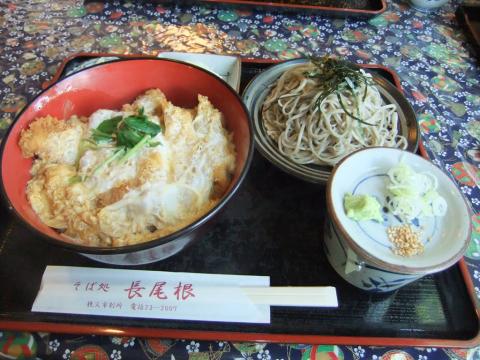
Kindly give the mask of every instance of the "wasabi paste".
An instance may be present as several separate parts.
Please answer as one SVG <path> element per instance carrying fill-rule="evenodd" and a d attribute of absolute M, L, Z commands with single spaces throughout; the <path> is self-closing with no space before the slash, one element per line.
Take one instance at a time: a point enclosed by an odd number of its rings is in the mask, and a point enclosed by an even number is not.
<path fill-rule="evenodd" d="M 346 193 L 344 199 L 344 206 L 346 214 L 348 217 L 356 221 L 361 221 L 374 220 L 379 222 L 383 222 L 382 211 L 382 207 L 375 197 L 367 195 L 353 195 L 349 193 Z"/>

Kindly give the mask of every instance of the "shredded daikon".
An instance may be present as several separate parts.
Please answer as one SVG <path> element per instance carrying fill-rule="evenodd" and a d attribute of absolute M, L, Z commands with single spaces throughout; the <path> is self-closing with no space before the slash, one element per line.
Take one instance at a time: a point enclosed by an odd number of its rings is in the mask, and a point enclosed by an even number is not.
<path fill-rule="evenodd" d="M 401 160 L 400 163 L 389 170 L 388 175 L 389 180 L 387 186 L 387 207 L 392 214 L 398 216 L 402 221 L 409 222 L 416 218 L 427 216 L 444 216 L 447 209 L 447 204 L 444 198 L 439 195 L 437 191 L 438 182 L 434 175 L 428 172 L 417 173 Z"/>

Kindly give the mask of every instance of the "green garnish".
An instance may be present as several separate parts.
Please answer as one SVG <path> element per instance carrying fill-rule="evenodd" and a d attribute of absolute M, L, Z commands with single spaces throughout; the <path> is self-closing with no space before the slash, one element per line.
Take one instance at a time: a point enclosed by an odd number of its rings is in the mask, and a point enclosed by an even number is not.
<path fill-rule="evenodd" d="M 80 176 L 76 175 L 77 176 L 73 176 L 69 178 L 68 183 L 69 185 L 73 185 L 74 184 L 82 181 L 82 178 Z"/>
<path fill-rule="evenodd" d="M 118 159 L 122 157 L 125 153 L 126 152 L 125 147 L 122 147 L 114 149 L 114 153 L 109 156 L 102 162 L 95 167 L 89 174 L 85 174 L 82 176 L 79 175 L 71 177 L 69 180 L 69 184 L 72 185 L 76 183 L 85 181 L 88 177 L 95 175 L 111 163 Z"/>
<path fill-rule="evenodd" d="M 141 141 L 143 137 L 141 133 L 135 130 L 131 129 L 124 129 L 118 133 L 117 136 L 117 144 L 121 146 L 125 146 L 130 148 L 134 147 L 137 143 Z"/>
<path fill-rule="evenodd" d="M 155 147 L 159 145 L 161 145 L 163 144 L 159 141 L 149 141 L 148 144 L 149 147 Z"/>
<path fill-rule="evenodd" d="M 348 111 L 340 95 L 340 91 L 347 91 L 355 95 L 355 89 L 363 87 L 364 91 L 361 101 L 364 101 L 367 95 L 367 88 L 371 83 L 371 79 L 363 74 L 361 71 L 352 64 L 346 61 L 326 57 L 309 59 L 315 67 L 312 71 L 305 72 L 305 77 L 317 79 L 319 88 L 320 95 L 316 101 L 316 107 L 320 110 L 320 105 L 324 99 L 332 93 L 336 93 L 337 97 L 342 108 L 348 116 L 364 124 L 372 126 L 374 125 L 367 122 Z M 358 102 L 356 105 L 358 109 Z"/>
<path fill-rule="evenodd" d="M 92 138 L 96 143 L 109 142 L 114 142 L 116 146 L 123 146 L 129 149 L 135 147 L 147 134 L 151 138 L 155 137 L 163 129 L 157 124 L 148 120 L 148 117 L 144 113 L 143 107 L 141 108 L 137 115 L 131 115 L 126 117 L 118 116 L 103 121 L 97 128 L 92 131 Z"/>
<path fill-rule="evenodd" d="M 113 136 L 112 134 L 108 134 L 96 129 L 93 129 L 92 132 L 92 139 L 97 143 L 102 143 L 109 142 L 113 141 Z"/>
<path fill-rule="evenodd" d="M 148 120 L 142 107 L 136 115 L 124 116 L 117 116 L 103 121 L 93 130 L 90 138 L 82 140 L 79 147 L 79 158 L 89 149 L 96 150 L 100 148 L 111 148 L 115 150 L 114 153 L 94 168 L 90 174 L 82 177 L 78 176 L 74 176 L 68 180 L 70 184 L 83 181 L 90 176 L 96 174 L 110 164 L 116 161 L 119 165 L 130 158 L 145 146 L 152 147 L 161 145 L 161 142 L 152 140 L 163 129 L 157 124 Z M 108 143 L 103 146 L 99 146 L 104 143 Z"/>
<path fill-rule="evenodd" d="M 153 122 L 147 120 L 146 117 L 134 116 L 129 116 L 124 119 L 125 124 L 131 129 L 140 132 L 154 136 L 161 131 L 161 127 Z"/>
<path fill-rule="evenodd" d="M 120 159 L 119 163 L 122 163 L 127 160 L 136 153 L 144 146 L 148 143 L 151 138 L 151 136 L 149 135 L 145 135 L 135 146 L 127 151 L 124 156 Z"/>
<path fill-rule="evenodd" d="M 103 121 L 95 130 L 100 132 L 104 134 L 112 134 L 116 131 L 119 124 L 122 121 L 123 117 L 121 116 L 117 116 L 110 119 Z"/>
<path fill-rule="evenodd" d="M 96 174 L 97 173 L 107 166 L 107 165 L 111 163 L 125 154 L 125 150 L 126 151 L 124 147 L 121 147 L 111 155 L 104 161 L 100 164 L 93 170 L 92 174 Z"/>

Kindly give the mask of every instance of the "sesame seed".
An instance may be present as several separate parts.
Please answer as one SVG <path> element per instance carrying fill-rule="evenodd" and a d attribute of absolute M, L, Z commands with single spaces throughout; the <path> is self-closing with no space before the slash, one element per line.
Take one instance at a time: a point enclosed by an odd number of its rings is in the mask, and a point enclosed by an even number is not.
<path fill-rule="evenodd" d="M 419 233 L 413 230 L 409 224 L 406 224 L 398 226 L 391 226 L 387 228 L 387 234 L 389 239 L 394 246 L 393 251 L 396 255 L 407 257 L 423 253 L 424 249 L 424 246 L 420 240 Z"/>

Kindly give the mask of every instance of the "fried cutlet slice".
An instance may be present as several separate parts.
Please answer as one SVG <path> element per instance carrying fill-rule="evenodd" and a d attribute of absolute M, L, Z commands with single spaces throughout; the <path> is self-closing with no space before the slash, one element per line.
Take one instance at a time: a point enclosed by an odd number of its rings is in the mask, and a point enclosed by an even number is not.
<path fill-rule="evenodd" d="M 50 163 L 60 163 L 72 165 L 76 162 L 78 154 L 79 145 L 81 140 L 88 128 L 85 119 L 74 116 L 68 120 L 64 121 L 51 116 L 47 116 L 38 118 L 30 124 L 29 128 L 21 132 L 19 144 L 24 157 L 31 157 L 36 156 Z"/>

